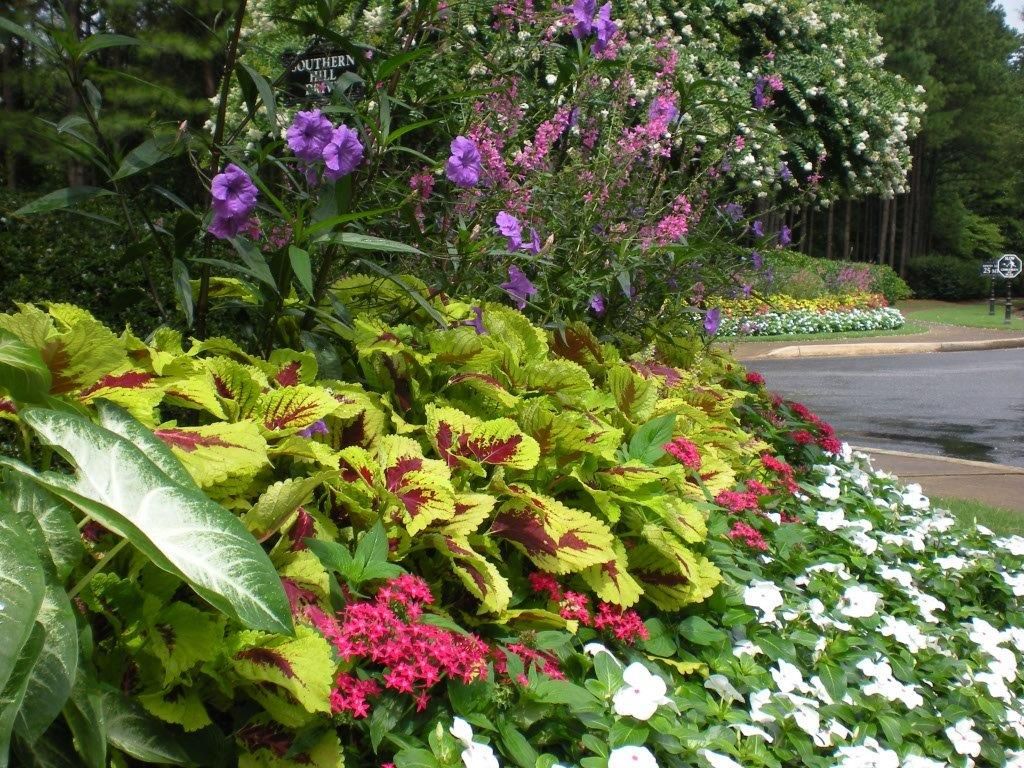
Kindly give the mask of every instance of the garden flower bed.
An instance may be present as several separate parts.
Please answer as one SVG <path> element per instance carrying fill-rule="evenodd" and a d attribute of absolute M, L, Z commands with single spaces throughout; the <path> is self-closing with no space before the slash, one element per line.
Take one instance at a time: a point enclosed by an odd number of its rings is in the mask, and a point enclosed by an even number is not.
<path fill-rule="evenodd" d="M 722 317 L 717 332 L 723 336 L 767 336 L 797 334 L 809 334 L 898 329 L 906 323 L 900 310 L 888 306 L 883 296 L 868 292 L 837 296 L 827 296 L 816 299 L 797 299 L 784 295 L 774 295 L 763 299 L 731 299 L 718 302 Z"/>
<path fill-rule="evenodd" d="M 76 471 L 76 480 L 7 458 L 0 555 L 21 577 L 4 592 L 5 621 L 22 619 L 27 674 L 14 668 L 15 755 L 26 764 L 52 752 L 100 766 L 104 755 L 161 765 L 322 766 L 393 763 L 397 768 L 532 766 L 910 766 L 1024 765 L 1024 715 L 1016 664 L 1024 646 L 1024 539 L 964 527 L 842 445 L 827 422 L 765 391 L 761 378 L 716 355 L 685 371 L 644 356 L 624 358 L 577 325 L 549 336 L 508 308 L 433 301 L 450 326 L 432 331 L 361 316 L 354 327 L 362 384 L 321 379 L 312 355 L 281 350 L 264 362 L 222 338 L 186 346 L 176 334 L 159 331 L 151 344 L 109 332 L 82 311 L 60 305 L 0 317 L 6 347 L 0 415 L 27 435 L 22 459 L 36 462 L 54 446 Z M 44 342 L 49 365 L 31 352 Z"/>

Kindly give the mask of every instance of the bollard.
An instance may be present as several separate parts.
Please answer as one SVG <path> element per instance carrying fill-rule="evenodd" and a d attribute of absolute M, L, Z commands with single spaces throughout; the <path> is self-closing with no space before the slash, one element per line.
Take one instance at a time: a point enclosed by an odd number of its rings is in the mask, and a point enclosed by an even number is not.
<path fill-rule="evenodd" d="M 995 315 L 996 291 L 994 273 L 990 279 L 989 313 L 990 317 Z"/>
<path fill-rule="evenodd" d="M 1006 298 L 1005 309 L 1004 324 L 1010 324 L 1012 315 L 1012 307 L 1011 290 L 1012 280 L 1008 279 L 1006 281 Z"/>

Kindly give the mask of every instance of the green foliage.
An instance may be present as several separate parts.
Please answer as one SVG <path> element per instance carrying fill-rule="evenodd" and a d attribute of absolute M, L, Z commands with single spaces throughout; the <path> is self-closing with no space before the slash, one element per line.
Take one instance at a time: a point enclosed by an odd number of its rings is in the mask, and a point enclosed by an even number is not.
<path fill-rule="evenodd" d="M 912 290 L 888 265 L 831 260 L 809 256 L 796 251 L 783 249 L 767 252 L 765 262 L 770 269 L 764 273 L 754 272 L 748 278 L 758 291 L 765 294 L 784 294 L 797 298 L 816 298 L 827 295 L 843 295 L 857 293 L 881 293 L 890 304 L 910 297 Z"/>
<path fill-rule="evenodd" d="M 989 290 L 989 280 L 980 275 L 980 260 L 959 258 L 954 256 L 936 254 L 911 260 L 908 265 L 908 281 L 917 297 L 955 301 L 986 296 Z"/>

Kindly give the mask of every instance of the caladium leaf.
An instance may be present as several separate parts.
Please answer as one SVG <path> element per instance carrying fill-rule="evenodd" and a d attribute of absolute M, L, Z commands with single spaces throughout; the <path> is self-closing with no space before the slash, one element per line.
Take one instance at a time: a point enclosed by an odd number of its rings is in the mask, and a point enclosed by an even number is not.
<path fill-rule="evenodd" d="M 217 423 L 196 427 L 183 427 L 167 426 L 156 429 L 153 434 L 166 445 L 198 486 L 222 498 L 246 488 L 259 471 L 268 465 L 267 444 L 257 425 L 249 420 L 232 423 Z"/>
<path fill-rule="evenodd" d="M 85 553 L 80 533 L 73 517 L 71 507 L 61 499 L 23 476 L 15 473 L 5 472 L 3 479 L 14 514 L 32 540 L 33 548 L 58 582 L 64 582 Z M 45 553 L 49 561 L 43 559 Z"/>
<path fill-rule="evenodd" d="M 27 625 L 28 637 L 15 654 L 15 661 L 5 685 L 0 688 L 0 768 L 7 768 L 9 757 L 11 736 L 16 718 L 20 710 L 30 678 L 31 673 L 37 661 L 44 642 L 45 631 L 41 625 L 35 622 L 31 622 Z"/>
<path fill-rule="evenodd" d="M 141 424 L 126 411 L 112 403 L 101 401 L 96 404 L 100 425 L 128 440 L 141 450 L 159 469 L 173 481 L 184 487 L 197 489 L 199 488 L 192 476 L 175 456 L 166 442 L 154 435 L 153 431 Z"/>
<path fill-rule="evenodd" d="M 107 764 L 107 744 L 106 731 L 102 711 L 102 699 L 95 682 L 91 680 L 80 670 L 70 697 L 64 709 L 64 718 L 70 730 L 79 755 L 87 768 L 105 768 Z"/>
<path fill-rule="evenodd" d="M 554 573 L 572 573 L 614 559 L 613 536 L 606 524 L 584 511 L 571 508 L 557 500 L 534 492 L 529 487 L 509 484 L 508 489 L 513 498 L 501 505 L 490 529 L 491 534 L 510 541 L 520 549 L 541 569 Z"/>
<path fill-rule="evenodd" d="M 32 539 L 16 518 L 5 500 L 0 496 L 0 600 L 4 607 L 0 612 L 0 692 L 4 689 L 13 674 L 23 647 L 28 640 L 44 598 L 44 567 L 34 550 Z M 0 755 L 6 754 L 7 741 L 0 737 Z M 0 711 L 4 710 L 5 703 L 0 700 Z"/>
<path fill-rule="evenodd" d="M 138 760 L 148 763 L 180 765 L 190 765 L 189 757 L 181 743 L 180 733 L 150 715 L 139 705 L 114 688 L 104 687 L 101 692 L 102 710 L 110 744 Z"/>
<path fill-rule="evenodd" d="M 16 470 L 33 475 L 58 495 L 83 509 L 101 524 L 128 539 L 162 569 L 182 577 L 200 595 L 220 610 L 251 627 L 287 633 L 292 629 L 286 596 L 269 558 L 236 517 L 199 492 L 175 483 L 131 442 L 78 416 L 36 409 L 24 412 L 23 417 L 45 441 L 63 450 L 79 469 L 75 480 L 58 475 L 37 476 L 24 466 L 15 466 Z"/>
<path fill-rule="evenodd" d="M 426 410 L 427 420 L 427 433 L 442 459 L 452 468 L 466 462 L 471 467 L 478 464 L 502 465 L 514 469 L 528 470 L 534 468 L 539 460 L 540 450 L 536 440 L 522 432 L 513 420 L 504 418 L 485 421 L 475 418 L 456 409 L 429 405 Z"/>
<path fill-rule="evenodd" d="M 65 590 L 56 584 L 48 584 L 36 621 L 45 630 L 44 641 L 38 659 L 29 677 L 22 706 L 15 721 L 15 733 L 30 743 L 35 742 L 59 715 L 71 693 L 77 672 L 79 655 L 77 627 L 74 610 Z"/>

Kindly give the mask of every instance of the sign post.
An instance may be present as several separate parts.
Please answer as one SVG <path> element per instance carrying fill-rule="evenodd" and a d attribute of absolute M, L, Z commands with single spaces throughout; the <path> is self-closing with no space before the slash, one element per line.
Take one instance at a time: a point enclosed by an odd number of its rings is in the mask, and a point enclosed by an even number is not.
<path fill-rule="evenodd" d="M 1004 324 L 1010 324 L 1012 316 L 1012 280 L 1021 274 L 1024 269 L 1024 263 L 1019 256 L 1012 254 L 1004 254 L 996 261 L 983 263 L 981 274 L 990 277 L 992 281 L 989 302 L 989 314 L 994 316 L 995 294 L 995 282 L 996 276 L 1006 281 L 1006 294 Z"/>

